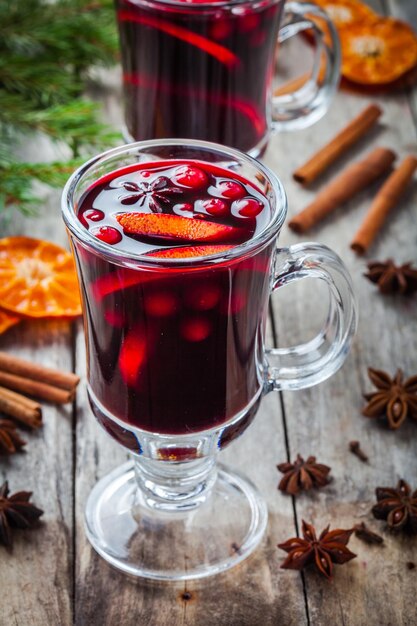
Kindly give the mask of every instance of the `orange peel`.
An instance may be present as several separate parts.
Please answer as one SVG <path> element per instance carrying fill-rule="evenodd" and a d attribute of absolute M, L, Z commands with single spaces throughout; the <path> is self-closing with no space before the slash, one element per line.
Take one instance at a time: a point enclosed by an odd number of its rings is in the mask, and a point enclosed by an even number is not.
<path fill-rule="evenodd" d="M 0 308 L 8 313 L 35 318 L 48 317 L 73 317 L 81 314 L 81 308 L 77 278 L 73 258 L 66 250 L 51 242 L 25 237 L 9 237 L 0 240 Z"/>
<path fill-rule="evenodd" d="M 16 316 L 0 310 L 0 334 L 4 333 L 7 330 L 11 327 L 15 325 L 20 321 L 20 317 Z"/>
<path fill-rule="evenodd" d="M 365 4 L 357 0 L 314 0 L 314 3 L 317 5 L 327 13 L 335 25 L 338 30 L 351 26 L 358 23 L 370 22 L 377 18 L 377 14 Z"/>
<path fill-rule="evenodd" d="M 339 30 L 342 49 L 342 75 L 351 82 L 366 85 L 380 85 L 392 83 L 414 67 L 417 63 L 417 36 L 408 24 L 392 18 L 381 18 L 372 22 L 353 25 L 349 28 Z"/>

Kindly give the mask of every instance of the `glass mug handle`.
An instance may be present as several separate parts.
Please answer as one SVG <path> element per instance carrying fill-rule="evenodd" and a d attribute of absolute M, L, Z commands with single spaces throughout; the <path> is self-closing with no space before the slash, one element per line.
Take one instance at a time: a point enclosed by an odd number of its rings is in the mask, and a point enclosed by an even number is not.
<path fill-rule="evenodd" d="M 300 87 L 293 92 L 272 97 L 272 107 L 273 129 L 280 132 L 305 128 L 319 120 L 325 113 L 338 86 L 340 75 L 340 61 L 341 57 L 339 39 L 335 26 L 327 14 L 314 4 L 307 3 L 289 2 L 283 7 L 287 22 L 279 29 L 278 42 L 281 43 L 304 30 L 311 29 L 313 33 L 316 49 L 312 71 L 308 80 Z M 324 29 L 320 27 L 307 16 L 307 14 L 318 17 L 324 22 Z"/>
<path fill-rule="evenodd" d="M 276 250 L 273 268 L 271 292 L 296 280 L 307 278 L 317 278 L 325 281 L 329 289 L 329 308 L 324 326 L 313 340 L 295 347 L 265 350 L 268 364 L 267 375 L 267 390 L 293 390 L 309 387 L 325 380 L 338 370 L 345 358 L 357 325 L 356 303 L 350 275 L 338 255 L 325 246 L 313 243 L 303 243 Z"/>

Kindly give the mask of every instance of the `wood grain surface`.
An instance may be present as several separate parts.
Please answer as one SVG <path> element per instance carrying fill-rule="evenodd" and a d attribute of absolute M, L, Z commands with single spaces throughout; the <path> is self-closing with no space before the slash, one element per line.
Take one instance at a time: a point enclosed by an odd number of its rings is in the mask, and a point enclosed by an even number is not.
<path fill-rule="evenodd" d="M 417 562 L 417 540 L 394 535 L 370 515 L 376 485 L 394 486 L 401 476 L 417 488 L 417 424 L 409 423 L 393 433 L 377 421 L 361 417 L 362 393 L 372 390 L 365 371 L 369 365 L 393 372 L 399 366 L 408 374 L 417 373 L 417 300 L 383 297 L 363 276 L 367 258 L 417 262 L 417 185 L 416 181 L 396 208 L 388 224 L 366 257 L 358 259 L 348 247 L 378 185 L 348 202 L 308 236 L 335 249 L 352 273 L 361 318 L 352 351 L 342 369 L 333 378 L 309 390 L 267 395 L 250 430 L 221 455 L 221 460 L 244 472 L 254 481 L 269 505 L 269 526 L 263 543 L 251 558 L 226 574 L 200 582 L 175 585 L 151 584 L 125 577 L 110 567 L 91 550 L 83 531 L 83 514 L 86 498 L 95 482 L 126 459 L 126 453 L 103 433 L 91 415 L 82 381 L 74 405 L 61 408 L 44 405 L 44 425 L 37 433 L 26 432 L 27 452 L 0 462 L 0 481 L 8 478 L 11 490 L 32 489 L 34 502 L 46 511 L 38 530 L 17 536 L 12 555 L 0 547 L 0 626 L 180 626 L 414 626 L 417 622 L 417 569 L 407 569 L 407 562 Z M 372 97 L 339 91 L 327 116 L 311 129 L 272 138 L 264 161 L 280 176 L 288 193 L 290 215 L 295 214 L 313 198 L 317 190 L 350 161 L 380 144 L 394 149 L 400 157 L 417 150 L 417 91 Z M 275 545 L 298 532 L 302 518 L 321 527 L 348 527 L 362 521 L 384 536 L 384 546 L 368 546 L 353 537 L 350 546 L 359 557 L 343 567 L 337 565 L 334 581 L 330 584 L 310 569 L 303 574 L 279 569 L 285 555 Z M 0 338 L 0 348 L 54 367 L 76 371 L 85 380 L 85 352 L 82 324 L 36 322 L 19 325 Z M 325 289 L 311 280 L 281 290 L 273 299 L 269 341 L 290 346 L 316 334 L 324 311 Z M 378 128 L 307 190 L 293 181 L 290 173 L 371 101 L 380 105 L 385 111 Z M 294 459 L 297 453 L 314 455 L 332 467 L 332 482 L 324 489 L 294 499 L 279 492 L 276 463 Z M 28 220 L 17 217 L 9 232 L 46 238 L 67 245 L 59 210 L 59 193 L 47 191 L 41 219 Z M 372 1 L 374 10 L 408 19 L 417 28 L 416 0 Z M 103 95 L 106 119 L 122 124 L 118 71 L 108 75 L 108 92 Z M 285 78 L 302 63 L 302 45 L 282 50 L 279 73 Z M 37 141 L 27 149 L 40 157 L 57 156 L 59 148 Z M 348 443 L 359 439 L 370 460 L 365 465 L 348 451 Z M 284 227 L 278 244 L 284 246 L 304 240 Z"/>

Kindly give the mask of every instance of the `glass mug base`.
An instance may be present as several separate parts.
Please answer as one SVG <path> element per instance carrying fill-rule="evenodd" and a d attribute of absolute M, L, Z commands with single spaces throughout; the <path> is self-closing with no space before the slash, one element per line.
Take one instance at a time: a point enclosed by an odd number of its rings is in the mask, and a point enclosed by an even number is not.
<path fill-rule="evenodd" d="M 221 465 L 213 469 L 215 479 L 207 497 L 192 512 L 179 510 L 167 512 L 156 511 L 146 504 L 138 487 L 135 472 L 135 463 L 131 461 L 117 468 L 97 483 L 88 497 L 85 515 L 86 534 L 95 551 L 114 567 L 129 575 L 164 581 L 182 581 L 202 578 L 224 572 L 248 557 L 260 543 L 267 525 L 267 508 L 255 487 L 249 480 Z"/>

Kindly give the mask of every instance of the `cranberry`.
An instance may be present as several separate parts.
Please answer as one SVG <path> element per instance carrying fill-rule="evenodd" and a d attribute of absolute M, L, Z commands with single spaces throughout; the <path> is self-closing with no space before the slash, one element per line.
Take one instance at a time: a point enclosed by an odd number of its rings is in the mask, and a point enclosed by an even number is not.
<path fill-rule="evenodd" d="M 236 201 L 232 203 L 231 210 L 231 214 L 237 217 L 253 218 L 260 214 L 263 209 L 263 204 L 255 198 L 246 197 Z"/>
<path fill-rule="evenodd" d="M 187 306 L 192 309 L 203 311 L 212 309 L 217 305 L 220 300 L 221 294 L 221 289 L 219 285 L 209 282 L 198 285 L 196 285 L 186 293 L 184 299 Z"/>
<path fill-rule="evenodd" d="M 216 40 L 221 41 L 227 38 L 231 34 L 232 30 L 232 26 L 230 20 L 220 18 L 214 20 L 210 28 L 210 37 Z"/>
<path fill-rule="evenodd" d="M 194 216 L 192 204 L 188 203 L 177 203 L 179 204 L 175 204 L 172 208 L 172 212 L 178 215 L 185 217 L 192 217 Z"/>
<path fill-rule="evenodd" d="M 118 243 L 122 240 L 122 234 L 116 229 L 112 227 L 107 226 L 104 226 L 91 230 L 91 233 L 97 238 L 110 245 L 114 245 Z"/>
<path fill-rule="evenodd" d="M 124 315 L 120 312 L 113 310 L 106 310 L 104 314 L 104 317 L 107 322 L 112 326 L 116 327 L 117 328 L 121 328 L 123 327 L 125 322 Z"/>
<path fill-rule="evenodd" d="M 182 336 L 188 341 L 193 342 L 199 342 L 204 340 L 210 335 L 211 329 L 211 324 L 209 320 L 204 317 L 200 316 L 201 317 L 190 317 L 184 320 L 183 321 L 180 328 Z"/>
<path fill-rule="evenodd" d="M 184 165 L 185 166 L 178 167 L 175 171 L 173 179 L 173 183 L 192 189 L 199 189 L 207 185 L 208 181 L 208 177 L 206 173 L 202 170 L 194 166 Z"/>
<path fill-rule="evenodd" d="M 228 199 L 235 200 L 242 198 L 246 192 L 243 186 L 239 183 L 235 181 L 229 180 L 222 180 L 217 183 L 216 187 L 216 191 L 222 195 L 220 196 Z"/>
<path fill-rule="evenodd" d="M 260 18 L 258 14 L 249 11 L 246 15 L 242 16 L 239 20 L 239 29 L 241 32 L 248 33 L 252 31 L 257 28 L 260 22 Z"/>
<path fill-rule="evenodd" d="M 144 301 L 145 309 L 148 314 L 157 317 L 164 317 L 172 315 L 177 310 L 177 299 L 174 294 L 167 291 L 158 292 L 147 294 Z"/>
<path fill-rule="evenodd" d="M 86 219 L 95 222 L 102 221 L 100 220 L 104 219 L 105 215 L 102 210 L 94 209 L 90 209 L 86 211 L 85 210 L 84 216 Z"/>
<path fill-rule="evenodd" d="M 211 198 L 206 200 L 200 200 L 195 203 L 195 208 L 196 212 L 200 212 L 208 214 L 212 216 L 219 217 L 225 216 L 229 213 L 229 209 L 228 205 L 225 201 L 218 198 Z"/>

